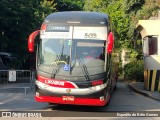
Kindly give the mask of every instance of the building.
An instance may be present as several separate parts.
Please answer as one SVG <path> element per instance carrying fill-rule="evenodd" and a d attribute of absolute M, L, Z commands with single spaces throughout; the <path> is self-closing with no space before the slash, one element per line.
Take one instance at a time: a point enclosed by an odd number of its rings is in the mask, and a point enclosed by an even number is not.
<path fill-rule="evenodd" d="M 144 86 L 146 90 L 153 91 L 160 91 L 160 26 L 160 20 L 158 16 L 157 19 L 153 18 L 155 19 L 143 20 L 139 20 L 139 21 L 136 27 L 138 28 L 136 29 L 140 32 L 142 39 L 143 50 L 144 64 Z"/>

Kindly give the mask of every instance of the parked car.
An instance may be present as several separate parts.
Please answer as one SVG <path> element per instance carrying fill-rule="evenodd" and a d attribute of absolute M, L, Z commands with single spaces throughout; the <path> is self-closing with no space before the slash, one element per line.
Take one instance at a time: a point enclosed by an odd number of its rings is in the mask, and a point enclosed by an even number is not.
<path fill-rule="evenodd" d="M 8 66 L 4 65 L 4 64 L 1 57 L 0 58 L 0 70 L 8 70 L 10 68 Z"/>
<path fill-rule="evenodd" d="M 5 52 L 0 52 L 0 70 L 16 69 L 20 69 L 21 65 L 20 61 L 19 61 L 17 56 L 11 53 Z"/>

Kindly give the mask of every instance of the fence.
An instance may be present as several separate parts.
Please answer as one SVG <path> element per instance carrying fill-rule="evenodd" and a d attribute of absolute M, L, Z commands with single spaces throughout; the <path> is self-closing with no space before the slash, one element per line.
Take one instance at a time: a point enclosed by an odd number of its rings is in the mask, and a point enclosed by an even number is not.
<path fill-rule="evenodd" d="M 15 91 L 16 93 L 16 91 L 19 92 L 23 89 L 25 93 L 25 94 L 30 91 L 33 91 L 34 89 L 34 82 L 35 84 L 34 75 L 35 72 L 34 71 L 26 70 L 0 70 L 0 92 L 9 91 L 9 90 L 13 92 Z"/>

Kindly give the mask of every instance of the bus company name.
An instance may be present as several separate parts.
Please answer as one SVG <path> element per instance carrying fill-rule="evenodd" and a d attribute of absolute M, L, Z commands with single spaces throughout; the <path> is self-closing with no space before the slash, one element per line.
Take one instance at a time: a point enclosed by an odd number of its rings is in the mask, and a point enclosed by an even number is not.
<path fill-rule="evenodd" d="M 69 38 L 70 37 L 69 32 L 41 32 L 41 38 Z"/>
<path fill-rule="evenodd" d="M 64 86 L 65 84 L 65 83 L 61 81 L 57 81 L 48 79 L 49 80 L 45 80 L 45 83 L 48 84 L 55 85 Z"/>
<path fill-rule="evenodd" d="M 53 32 L 52 35 L 52 37 L 61 38 L 68 38 L 69 37 L 69 33 L 59 33 Z"/>

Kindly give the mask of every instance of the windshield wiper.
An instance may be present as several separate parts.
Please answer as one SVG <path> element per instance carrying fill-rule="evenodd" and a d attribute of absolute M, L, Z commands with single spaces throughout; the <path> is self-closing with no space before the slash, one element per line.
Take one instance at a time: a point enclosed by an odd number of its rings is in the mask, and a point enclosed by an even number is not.
<path fill-rule="evenodd" d="M 53 69 L 51 74 L 51 78 L 55 78 L 55 77 L 58 72 L 60 68 L 58 64 L 58 63 L 63 55 L 64 46 L 64 42 L 63 40 L 63 45 L 61 54 L 56 58 L 58 60 L 55 60 L 55 65 L 53 62 Z"/>
<path fill-rule="evenodd" d="M 51 78 L 55 78 L 55 76 L 59 70 L 58 63 L 56 62 L 57 63 L 53 64 L 53 69 L 51 74 Z M 61 60 L 60 59 L 60 57 L 61 55 L 57 57 L 57 61 Z"/>
<path fill-rule="evenodd" d="M 76 57 L 75 61 L 77 59 L 79 63 L 83 73 L 85 76 L 85 78 L 88 82 L 90 79 L 89 74 L 86 66 L 84 62 L 82 62 L 82 61 L 77 55 L 76 53 Z M 72 69 L 73 69 L 73 68 L 72 67 Z"/>

